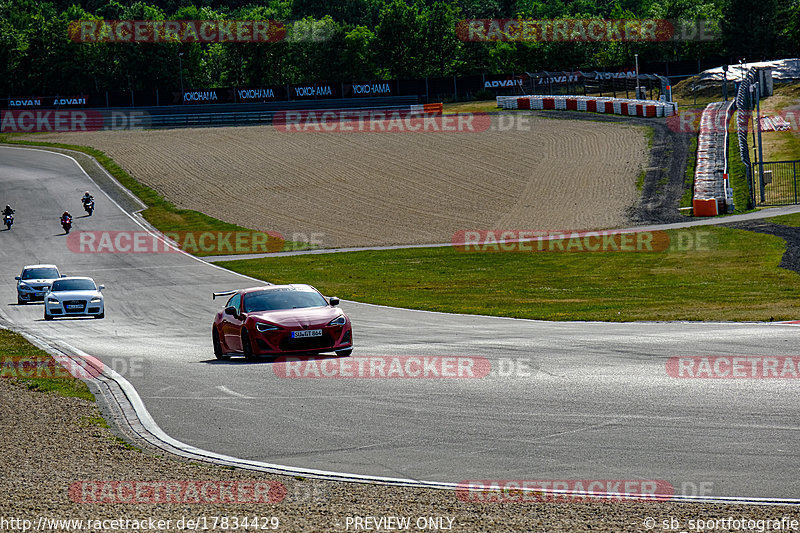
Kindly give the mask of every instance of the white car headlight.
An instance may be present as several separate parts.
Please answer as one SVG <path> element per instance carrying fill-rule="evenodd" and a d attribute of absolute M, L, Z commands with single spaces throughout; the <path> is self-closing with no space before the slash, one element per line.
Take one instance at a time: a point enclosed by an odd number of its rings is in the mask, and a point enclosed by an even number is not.
<path fill-rule="evenodd" d="M 53 297 L 48 297 L 47 299 L 48 303 L 52 303 L 57 304 L 59 303 L 59 300 L 57 298 Z"/>
<path fill-rule="evenodd" d="M 94 296 L 90 301 L 90 303 L 94 303 L 101 302 L 102 300 L 102 298 L 98 296 Z"/>
<path fill-rule="evenodd" d="M 260 332 L 272 331 L 280 329 L 280 328 L 271 324 L 256 322 L 255 325 L 256 329 Z"/>
<path fill-rule="evenodd" d="M 20 283 L 19 287 L 23 290 L 32 290 L 30 286 L 25 283 Z"/>
<path fill-rule="evenodd" d="M 330 326 L 340 326 L 345 325 L 347 320 L 346 319 L 345 315 L 339 315 L 338 317 L 332 320 L 327 324 Z"/>

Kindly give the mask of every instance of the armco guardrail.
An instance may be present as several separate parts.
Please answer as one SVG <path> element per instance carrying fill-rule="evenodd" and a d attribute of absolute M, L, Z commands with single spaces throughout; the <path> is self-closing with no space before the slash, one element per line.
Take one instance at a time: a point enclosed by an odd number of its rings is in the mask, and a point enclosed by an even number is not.
<path fill-rule="evenodd" d="M 155 108 L 45 109 L 0 110 L 0 132 L 7 133 L 17 132 L 21 133 L 38 132 L 113 130 L 134 129 L 160 129 L 271 124 L 276 114 L 283 112 L 309 112 L 309 118 L 314 111 L 354 112 L 387 111 L 396 110 L 407 111 L 419 108 L 420 113 L 442 112 L 442 104 L 417 105 L 417 97 L 401 97 L 348 100 L 333 99 L 308 102 L 287 102 L 268 104 L 173 106 L 165 108 Z"/>
<path fill-rule="evenodd" d="M 145 108 L 136 108 L 135 111 L 149 112 L 149 128 L 157 129 L 174 128 L 271 124 L 275 112 L 290 110 L 341 109 L 406 109 L 411 105 L 417 104 L 418 99 L 415 95 L 411 97 L 387 97 L 352 99 L 338 99 L 280 102 L 257 104 L 221 104 L 191 105 Z"/>
<path fill-rule="evenodd" d="M 671 116 L 677 112 L 677 103 L 651 100 L 624 99 L 620 98 L 580 96 L 550 95 L 527 95 L 523 96 L 497 96 L 497 106 L 506 109 L 559 110 L 571 110 L 644 117 L 658 117 Z"/>
<path fill-rule="evenodd" d="M 728 124 L 732 115 L 733 102 L 715 102 L 708 105 L 701 114 L 698 138 L 697 159 L 695 170 L 693 189 L 693 215 L 698 216 L 713 216 L 733 210 L 733 196 L 728 177 Z"/>

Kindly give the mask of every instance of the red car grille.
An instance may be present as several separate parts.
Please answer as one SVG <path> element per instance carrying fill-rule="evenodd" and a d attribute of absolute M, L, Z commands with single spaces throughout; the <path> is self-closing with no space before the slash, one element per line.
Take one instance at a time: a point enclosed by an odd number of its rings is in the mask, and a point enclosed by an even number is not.
<path fill-rule="evenodd" d="M 313 350 L 333 347 L 334 342 L 331 336 L 325 333 L 320 337 L 313 337 L 294 339 L 290 338 L 286 338 L 281 341 L 279 346 L 281 350 L 287 351 L 304 350 Z"/>

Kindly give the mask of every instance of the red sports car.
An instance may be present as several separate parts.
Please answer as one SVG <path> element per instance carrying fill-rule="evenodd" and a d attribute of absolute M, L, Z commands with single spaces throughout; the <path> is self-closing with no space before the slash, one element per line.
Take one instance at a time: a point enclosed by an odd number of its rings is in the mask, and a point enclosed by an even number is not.
<path fill-rule="evenodd" d="M 351 322 L 345 313 L 337 307 L 340 299 L 333 297 L 326 299 L 316 288 L 303 284 L 273 285 L 213 293 L 214 298 L 231 295 L 224 308 L 216 314 L 212 329 L 212 339 L 215 356 L 220 359 L 233 355 L 242 355 L 251 361 L 262 355 L 276 356 L 284 354 L 334 352 L 342 357 L 352 353 L 352 333 Z"/>

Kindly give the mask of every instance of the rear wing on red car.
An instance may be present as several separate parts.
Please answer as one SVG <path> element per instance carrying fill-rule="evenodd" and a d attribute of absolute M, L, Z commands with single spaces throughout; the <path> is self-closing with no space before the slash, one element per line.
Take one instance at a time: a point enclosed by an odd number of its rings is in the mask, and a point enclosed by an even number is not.
<path fill-rule="evenodd" d="M 229 290 L 231 291 L 216 292 L 212 293 L 214 295 L 213 296 L 214 301 L 217 297 L 226 296 L 232 295 L 238 292 L 238 290 Z"/>

